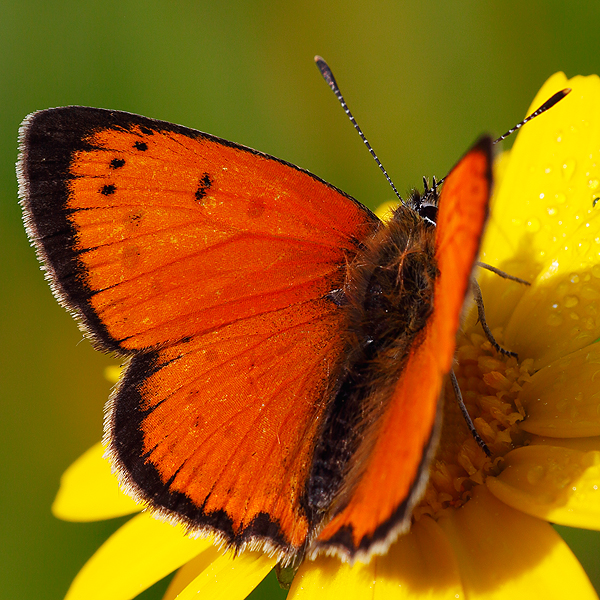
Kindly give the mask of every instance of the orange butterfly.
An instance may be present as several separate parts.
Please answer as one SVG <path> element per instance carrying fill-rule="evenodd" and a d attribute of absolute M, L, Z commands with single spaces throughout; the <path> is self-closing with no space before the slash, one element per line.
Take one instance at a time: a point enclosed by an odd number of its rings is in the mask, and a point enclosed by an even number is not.
<path fill-rule="evenodd" d="M 491 185 L 491 138 L 483 137 L 459 162 L 446 179 L 438 202 L 437 188 L 413 194 L 386 225 L 355 199 L 306 171 L 260 152 L 187 128 L 123 112 L 73 106 L 32 113 L 22 124 L 18 174 L 27 230 L 58 300 L 75 316 L 98 347 L 127 358 L 127 368 L 108 405 L 105 437 L 111 458 L 127 491 L 163 517 L 186 524 L 192 532 L 211 533 L 233 548 L 258 547 L 275 552 L 284 563 L 326 552 L 351 560 L 381 553 L 409 524 L 412 509 L 421 496 L 428 477 L 428 464 L 436 448 L 438 404 L 443 378 L 451 369 L 460 315 L 486 219 Z"/>

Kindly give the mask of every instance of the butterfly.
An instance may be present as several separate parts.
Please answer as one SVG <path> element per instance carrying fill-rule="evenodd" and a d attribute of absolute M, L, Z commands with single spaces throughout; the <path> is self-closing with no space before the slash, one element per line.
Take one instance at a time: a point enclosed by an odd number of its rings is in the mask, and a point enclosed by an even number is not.
<path fill-rule="evenodd" d="M 27 231 L 55 295 L 99 349 L 114 353 L 126 361 L 124 373 L 106 408 L 105 437 L 109 456 L 125 490 L 163 518 L 184 524 L 193 533 L 210 534 L 234 549 L 260 548 L 277 555 L 284 564 L 326 552 L 353 562 L 381 552 L 410 525 L 411 511 L 423 494 L 438 436 L 441 389 L 452 364 L 461 312 L 486 221 L 492 181 L 492 139 L 483 136 L 455 165 L 441 187 L 413 193 L 386 224 L 352 197 L 299 167 L 249 148 L 181 126 L 118 111 L 72 106 L 35 112 L 24 120 L 20 131 L 19 192 Z"/>

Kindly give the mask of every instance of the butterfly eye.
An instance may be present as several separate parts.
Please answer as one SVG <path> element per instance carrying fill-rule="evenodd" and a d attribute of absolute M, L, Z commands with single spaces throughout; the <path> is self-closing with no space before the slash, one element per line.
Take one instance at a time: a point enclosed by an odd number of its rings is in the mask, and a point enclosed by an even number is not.
<path fill-rule="evenodd" d="M 430 204 L 423 204 L 418 207 L 417 211 L 420 216 L 428 223 L 432 225 L 436 225 L 437 219 L 438 207 L 434 205 Z"/>

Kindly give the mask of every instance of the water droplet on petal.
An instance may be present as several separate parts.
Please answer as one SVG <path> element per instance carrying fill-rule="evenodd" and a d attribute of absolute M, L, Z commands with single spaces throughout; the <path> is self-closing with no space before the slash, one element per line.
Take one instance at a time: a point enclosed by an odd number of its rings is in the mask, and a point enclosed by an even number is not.
<path fill-rule="evenodd" d="M 568 308 L 571 308 L 576 306 L 579 302 L 579 298 L 577 296 L 571 295 L 567 295 L 563 300 L 564 306 Z"/>
<path fill-rule="evenodd" d="M 546 321 L 548 325 L 552 327 L 556 327 L 560 326 L 563 322 L 563 317 L 557 314 L 551 314 L 547 317 Z"/>
<path fill-rule="evenodd" d="M 567 181 L 571 179 L 575 170 L 576 166 L 576 161 L 573 159 L 566 159 L 562 166 L 562 171 L 564 176 Z"/>
<path fill-rule="evenodd" d="M 579 242 L 576 248 L 578 253 L 583 256 L 588 256 L 590 252 L 590 243 L 586 240 Z"/>
<path fill-rule="evenodd" d="M 541 465 L 537 465 L 528 470 L 527 479 L 530 484 L 536 484 L 540 482 L 544 476 L 544 469 Z"/>
<path fill-rule="evenodd" d="M 586 300 L 596 300 L 600 299 L 600 289 L 589 285 L 581 286 L 580 293 L 582 298 Z"/>
<path fill-rule="evenodd" d="M 555 404 L 555 406 L 558 412 L 563 412 L 567 409 L 569 405 L 569 401 L 565 398 L 561 400 L 558 400 Z"/>

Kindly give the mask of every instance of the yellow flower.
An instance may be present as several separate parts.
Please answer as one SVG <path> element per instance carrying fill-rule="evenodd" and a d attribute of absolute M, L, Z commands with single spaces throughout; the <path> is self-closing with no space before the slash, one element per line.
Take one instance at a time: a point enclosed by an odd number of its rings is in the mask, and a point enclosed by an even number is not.
<path fill-rule="evenodd" d="M 480 260 L 531 282 L 529 288 L 482 270 L 478 275 L 485 303 L 487 320 L 500 344 L 519 353 L 519 360 L 498 355 L 481 332 L 473 311 L 467 316 L 458 344 L 456 372 L 468 409 L 493 456 L 489 460 L 473 441 L 450 395 L 445 403 L 440 446 L 430 472 L 430 483 L 415 513 L 411 531 L 393 544 L 386 555 L 351 567 L 334 558 L 321 557 L 300 566 L 288 598 L 504 598 L 597 598 L 581 566 L 549 522 L 600 530 L 600 344 L 594 343 L 600 336 L 600 257 L 600 193 L 600 78 L 579 76 L 569 81 L 558 73 L 545 84 L 533 103 L 533 109 L 563 87 L 572 87 L 572 93 L 550 111 L 524 127 L 511 150 L 497 161 L 494 200 Z M 220 553 L 209 540 L 186 539 L 183 531 L 141 513 L 124 525 L 98 550 L 75 579 L 67 597 L 71 600 L 103 598 L 129 599 L 181 566 L 165 598 L 244 598 L 274 566 L 273 559 L 251 551 L 234 558 Z M 66 470 L 53 508 L 56 515 L 69 520 L 105 519 L 138 511 L 142 508 L 120 493 L 98 444 Z"/>

